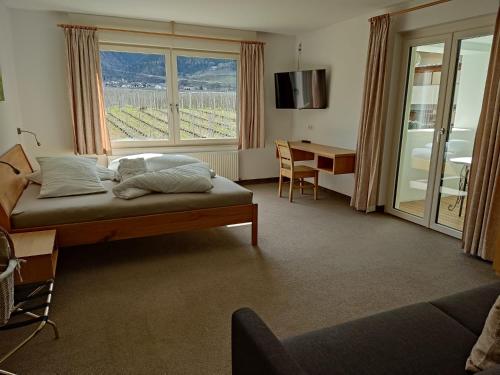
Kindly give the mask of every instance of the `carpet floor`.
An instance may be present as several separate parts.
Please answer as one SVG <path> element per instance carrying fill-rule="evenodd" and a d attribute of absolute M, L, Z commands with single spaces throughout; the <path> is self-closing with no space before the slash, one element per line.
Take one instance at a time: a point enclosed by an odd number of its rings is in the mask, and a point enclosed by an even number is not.
<path fill-rule="evenodd" d="M 326 191 L 320 191 L 320 200 L 314 201 L 311 196 L 297 197 L 293 204 L 276 196 L 276 184 L 249 185 L 259 206 L 259 248 L 250 246 L 250 226 L 231 227 L 61 249 L 51 318 L 60 326 L 61 338 L 54 341 L 50 328 L 45 330 L 29 344 L 3 364 L 0 368 L 24 374 L 230 374 L 230 318 L 233 311 L 245 305 L 258 312 L 278 336 L 286 337 L 404 305 L 431 299 L 482 285 L 497 280 L 490 264 L 461 254 L 459 240 L 388 215 L 377 213 L 368 215 L 351 210 L 346 197 Z M 19 332 L 0 333 L 0 352 L 4 351 L 21 337 Z"/>

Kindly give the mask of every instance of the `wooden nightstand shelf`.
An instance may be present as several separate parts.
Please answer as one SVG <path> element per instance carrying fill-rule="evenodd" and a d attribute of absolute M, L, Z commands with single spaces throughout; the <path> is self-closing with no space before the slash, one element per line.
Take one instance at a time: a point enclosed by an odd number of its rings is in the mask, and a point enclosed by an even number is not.
<path fill-rule="evenodd" d="M 27 261 L 21 265 L 21 269 L 22 283 L 16 272 L 15 279 L 15 284 L 26 284 L 46 281 L 55 277 L 57 263 L 58 251 L 56 244 L 56 230 L 48 230 L 46 231 L 39 231 L 20 233 L 16 233 L 11 235 L 14 245 L 15 253 L 17 257 Z"/>

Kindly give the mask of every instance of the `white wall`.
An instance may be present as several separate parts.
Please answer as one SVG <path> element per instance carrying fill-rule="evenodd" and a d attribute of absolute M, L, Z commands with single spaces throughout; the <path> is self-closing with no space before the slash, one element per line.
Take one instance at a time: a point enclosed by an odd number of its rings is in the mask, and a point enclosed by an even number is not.
<path fill-rule="evenodd" d="M 0 102 L 0 154 L 2 154 L 15 144 L 19 142 L 16 130 L 17 127 L 23 127 L 22 123 L 16 79 L 16 68 L 13 56 L 13 47 L 11 31 L 11 23 L 10 14 L 4 3 L 0 0 L 0 71 L 2 75 L 3 85 L 5 97 L 5 101 Z"/>
<path fill-rule="evenodd" d="M 302 43 L 302 68 L 326 67 L 328 72 L 327 78 L 328 82 L 329 101 L 327 109 L 294 111 L 293 139 L 307 139 L 313 142 L 354 149 L 356 146 L 362 95 L 363 83 L 368 41 L 368 22 L 365 16 L 348 21 L 339 23 L 323 29 L 299 35 L 297 40 Z M 320 185 L 324 186 L 347 195 L 351 195 L 353 184 L 353 174 L 333 176 L 325 173 L 320 173 Z"/>
<path fill-rule="evenodd" d="M 38 149 L 27 135 L 23 143 L 31 156 L 72 152 L 72 130 L 66 82 L 64 40 L 62 30 L 55 25 L 59 23 L 70 22 L 114 27 L 123 26 L 138 29 L 170 31 L 171 24 L 148 21 L 116 19 L 112 17 L 73 15 L 55 12 L 41 12 L 9 9 L 12 21 L 11 27 L 14 38 L 14 54 L 18 77 L 19 94 L 23 99 L 22 117 L 25 127 L 39 134 L 42 147 Z M 292 113 L 279 113 L 274 108 L 274 87 L 272 75 L 276 69 L 289 69 L 293 53 L 295 37 L 235 30 L 196 27 L 187 25 L 176 25 L 177 32 L 185 32 L 254 39 L 258 38 L 268 43 L 265 50 L 266 74 L 265 98 L 267 107 L 265 112 L 267 149 L 242 151 L 240 161 L 240 174 L 242 179 L 263 178 L 277 176 L 277 166 L 271 145 L 273 140 L 278 136 L 291 137 Z M 126 37 L 128 43 L 144 43 L 144 39 L 138 40 L 136 36 L 114 33 L 102 33 L 101 40 L 117 42 Z M 214 43 L 210 46 L 215 50 L 238 50 L 238 44 Z M 165 39 L 150 38 L 153 45 L 165 45 Z M 192 47 L 201 48 L 198 44 Z"/>
<path fill-rule="evenodd" d="M 387 12 L 382 9 L 374 13 L 362 16 L 311 32 L 298 35 L 297 40 L 303 43 L 302 68 L 326 67 L 330 70 L 329 79 L 329 108 L 322 110 L 306 110 L 294 112 L 293 130 L 292 134 L 294 139 L 308 139 L 315 142 L 355 149 L 361 112 L 363 86 L 369 31 L 369 17 Z M 393 34 L 492 13 L 496 13 L 499 4 L 498 0 L 454 0 L 454 1 L 404 15 L 392 20 L 391 30 Z M 321 173 L 320 184 L 347 195 L 352 195 L 354 179 L 352 175 L 331 176 Z M 388 154 L 393 144 L 392 131 L 388 124 L 382 169 L 382 178 L 378 204 L 384 204 L 390 164 Z M 389 55 L 389 59 L 393 58 L 391 71 L 397 79 L 400 70 L 393 67 L 399 63 L 399 55 L 395 51 L 394 56 Z M 387 97 L 394 99 L 399 93 L 392 90 Z M 390 107 L 397 103 L 391 100 Z M 313 129 L 307 129 L 309 124 Z"/>
<path fill-rule="evenodd" d="M 65 56 L 62 31 L 55 26 L 59 22 L 64 22 L 65 18 L 57 13 L 24 11 L 10 9 L 18 88 L 22 104 L 21 109 L 24 128 L 33 131 L 38 134 L 42 146 L 38 148 L 30 135 L 23 135 L 23 144 L 29 155 L 33 157 L 37 155 L 63 151 L 72 152 L 72 136 L 65 70 Z"/>
<path fill-rule="evenodd" d="M 478 124 L 482 105 L 482 102 L 489 62 L 490 53 L 485 52 L 477 53 L 463 55 L 458 94 L 457 94 L 457 109 L 455 117 L 455 127 L 463 128 L 476 129 Z"/>

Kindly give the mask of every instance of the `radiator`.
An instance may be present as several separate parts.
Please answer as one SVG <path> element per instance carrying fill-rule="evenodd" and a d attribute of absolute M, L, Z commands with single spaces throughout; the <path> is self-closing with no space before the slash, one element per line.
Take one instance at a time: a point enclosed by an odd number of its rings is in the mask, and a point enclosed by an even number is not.
<path fill-rule="evenodd" d="M 239 168 L 238 151 L 220 151 L 208 152 L 188 153 L 186 154 L 194 157 L 204 162 L 210 164 L 211 168 L 215 170 L 216 174 L 227 178 L 233 181 L 237 181 L 239 178 Z"/>

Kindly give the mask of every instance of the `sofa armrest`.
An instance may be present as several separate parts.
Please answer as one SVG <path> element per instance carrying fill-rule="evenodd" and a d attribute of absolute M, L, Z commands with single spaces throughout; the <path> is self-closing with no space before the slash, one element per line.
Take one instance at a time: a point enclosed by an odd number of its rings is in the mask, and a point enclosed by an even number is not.
<path fill-rule="evenodd" d="M 232 316 L 232 375 L 248 375 L 252 374 L 273 375 L 306 375 L 295 360 L 289 355 L 277 337 L 271 331 L 255 312 L 248 308 L 243 308 L 234 312 Z"/>

